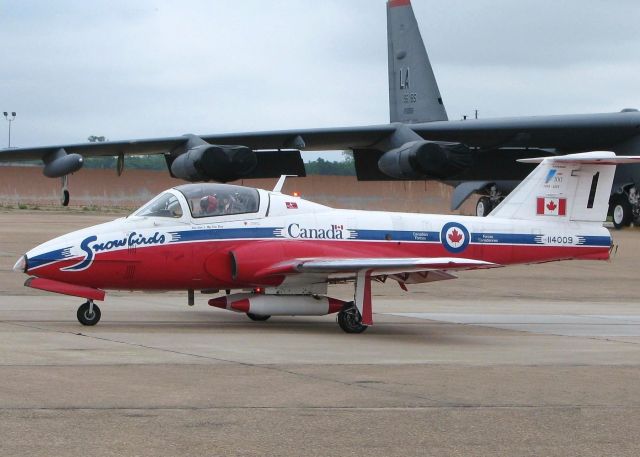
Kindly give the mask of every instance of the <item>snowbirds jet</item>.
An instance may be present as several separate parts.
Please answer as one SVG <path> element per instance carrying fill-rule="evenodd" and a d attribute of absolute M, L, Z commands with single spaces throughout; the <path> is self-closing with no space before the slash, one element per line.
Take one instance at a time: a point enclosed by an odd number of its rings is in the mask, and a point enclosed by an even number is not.
<path fill-rule="evenodd" d="M 640 146 L 640 112 L 632 108 L 613 113 L 461 120 L 449 120 L 410 0 L 388 0 L 387 6 L 388 68 L 390 124 L 327 128 L 294 129 L 274 131 L 192 135 L 147 139 L 9 149 L 0 150 L 0 162 L 14 162 L 24 160 L 42 160 L 44 174 L 49 177 L 62 177 L 62 202 L 66 205 L 70 199 L 66 176 L 82 168 L 86 156 L 118 156 L 117 170 L 120 175 L 128 155 L 163 154 L 171 176 L 192 182 L 203 181 L 227 182 L 241 179 L 275 177 L 285 174 L 306 175 L 300 151 L 352 150 L 358 180 L 439 180 L 455 187 L 451 206 L 455 210 L 474 192 L 479 194 L 475 214 L 485 216 L 532 171 L 532 165 L 515 161 L 519 158 L 560 155 L 585 151 L 608 150 L 621 155 L 632 155 Z M 610 209 L 616 228 L 628 225 L 640 216 L 640 164 L 620 169 L 616 175 Z"/>
<path fill-rule="evenodd" d="M 186 184 L 167 190 L 128 217 L 67 234 L 32 249 L 19 259 L 13 269 L 31 275 L 25 286 L 88 299 L 77 311 L 77 318 L 83 325 L 96 325 L 102 313 L 94 301 L 105 299 L 104 289 L 135 290 L 187 290 L 191 306 L 195 290 L 207 292 L 226 290 L 228 294 L 208 301 L 211 306 L 247 314 L 252 320 L 265 320 L 274 315 L 324 315 L 337 312 L 338 325 L 347 333 L 360 333 L 373 323 L 371 282 L 393 280 L 406 290 L 407 285 L 453 279 L 455 271 L 573 259 L 608 260 L 613 239 L 603 225 L 616 164 L 639 162 L 640 157 L 617 157 L 613 152 L 592 152 L 548 158 L 524 159 L 539 166 L 487 218 L 335 209 L 281 193 L 283 176 L 272 192 L 225 184 Z M 328 297 L 328 285 L 347 281 L 355 282 L 354 302 L 346 302 Z"/>

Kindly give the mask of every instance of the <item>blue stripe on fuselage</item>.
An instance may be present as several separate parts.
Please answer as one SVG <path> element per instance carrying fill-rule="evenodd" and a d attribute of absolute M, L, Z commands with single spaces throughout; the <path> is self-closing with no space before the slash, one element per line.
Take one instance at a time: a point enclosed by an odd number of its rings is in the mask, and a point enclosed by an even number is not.
<path fill-rule="evenodd" d="M 203 229 L 187 231 L 173 232 L 168 232 L 172 237 L 171 242 L 186 242 L 197 241 L 218 240 L 241 239 L 251 239 L 276 238 L 275 232 L 278 228 L 259 228 L 253 227 L 251 228 L 217 229 Z"/>
<path fill-rule="evenodd" d="M 69 258 L 71 257 L 71 252 L 70 254 L 71 247 L 67 247 L 65 248 L 59 249 L 35 256 L 27 259 L 29 269 L 37 268 L 45 265 Z"/>
<path fill-rule="evenodd" d="M 245 239 L 264 239 L 283 238 L 287 228 L 276 228 L 272 227 L 258 228 L 213 229 L 206 229 L 176 232 L 170 232 L 172 238 L 171 242 L 180 242 L 218 240 Z M 440 243 L 440 233 L 431 231 L 411 231 L 356 229 L 349 229 L 350 235 L 346 240 L 367 241 L 394 241 Z M 543 245 L 541 234 L 484 233 L 471 233 L 471 243 L 478 244 Z M 610 246 L 610 238 L 605 236 L 578 236 L 580 246 Z"/>

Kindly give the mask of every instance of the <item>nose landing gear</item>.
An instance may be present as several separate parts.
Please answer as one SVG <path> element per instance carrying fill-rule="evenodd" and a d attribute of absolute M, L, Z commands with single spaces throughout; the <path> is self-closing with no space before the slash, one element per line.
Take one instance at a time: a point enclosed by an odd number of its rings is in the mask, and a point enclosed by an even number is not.
<path fill-rule="evenodd" d="M 94 304 L 93 300 L 89 300 L 80 306 L 77 311 L 77 318 L 80 323 L 86 326 L 92 326 L 96 325 L 99 321 L 101 317 L 101 312 L 99 307 L 95 304 Z"/>

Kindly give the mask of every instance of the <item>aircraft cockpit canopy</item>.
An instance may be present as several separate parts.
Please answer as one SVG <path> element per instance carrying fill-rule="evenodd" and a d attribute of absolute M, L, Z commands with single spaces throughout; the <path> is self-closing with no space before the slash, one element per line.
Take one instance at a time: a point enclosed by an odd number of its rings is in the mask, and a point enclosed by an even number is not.
<path fill-rule="evenodd" d="M 176 195 L 166 192 L 157 196 L 133 214 L 136 216 L 143 217 L 181 218 L 183 214 L 182 206 Z"/>
<path fill-rule="evenodd" d="M 255 189 L 232 185 L 222 184 L 200 183 L 178 186 L 157 196 L 134 213 L 137 217 L 180 218 L 185 214 L 197 218 L 246 214 L 258 212 L 260 203 L 259 192 Z M 183 195 L 188 205 L 177 195 L 176 191 Z"/>
<path fill-rule="evenodd" d="M 188 184 L 176 187 L 175 189 L 183 194 L 188 203 L 193 218 L 197 218 L 234 215 L 252 213 L 258 212 L 260 200 L 259 193 L 256 189 L 226 184 L 198 183 L 200 184 Z"/>

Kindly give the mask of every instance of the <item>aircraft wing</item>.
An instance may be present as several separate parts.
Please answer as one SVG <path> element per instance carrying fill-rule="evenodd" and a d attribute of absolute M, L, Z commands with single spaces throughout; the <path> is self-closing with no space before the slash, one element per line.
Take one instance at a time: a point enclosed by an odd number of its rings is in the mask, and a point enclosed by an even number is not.
<path fill-rule="evenodd" d="M 509 118 L 478 119 L 455 121 L 441 121 L 410 125 L 411 129 L 427 140 L 438 141 L 457 142 L 472 147 L 520 147 L 553 148 L 563 150 L 593 150 L 602 148 L 606 149 L 640 134 L 640 111 L 624 111 L 617 113 L 541 116 Z"/>
<path fill-rule="evenodd" d="M 472 147 L 527 147 L 569 149 L 589 149 L 608 148 L 640 134 L 640 112 L 627 112 L 584 115 L 567 115 L 469 120 L 463 121 L 440 121 L 417 124 L 406 124 L 409 128 L 425 139 L 435 141 L 460 142 Z M 392 135 L 400 124 L 383 124 L 366 126 L 311 129 L 295 129 L 271 131 L 198 135 L 207 143 L 223 145 L 240 145 L 255 149 L 299 149 L 307 151 L 353 149 L 367 150 Z M 168 137 L 94 143 L 84 143 L 18 148 L 0 149 L 0 162 L 42 159 L 47 153 L 63 149 L 70 154 L 77 153 L 85 157 L 104 156 L 161 154 L 169 152 L 187 143 L 188 136 Z"/>
<path fill-rule="evenodd" d="M 395 131 L 395 125 L 388 124 L 358 127 L 311 129 L 296 129 L 273 131 L 203 135 L 198 136 L 208 143 L 222 145 L 240 145 L 255 149 L 283 149 L 322 150 L 357 148 L 365 148 L 380 141 Z M 4 149 L 0 149 L 0 162 L 42 159 L 48 153 L 62 149 L 71 154 L 77 153 L 85 157 L 105 156 L 161 154 L 169 152 L 187 143 L 189 137 L 183 136 L 172 137 L 87 143 Z"/>
<path fill-rule="evenodd" d="M 297 274 L 323 274 L 330 275 L 335 274 L 356 273 L 360 271 L 369 271 L 372 276 L 408 274 L 419 272 L 434 271 L 453 271 L 501 267 L 501 265 L 478 260 L 448 257 L 439 257 L 437 258 L 329 258 L 307 259 L 294 259 L 276 264 L 259 272 L 257 276 L 263 276 Z"/>

